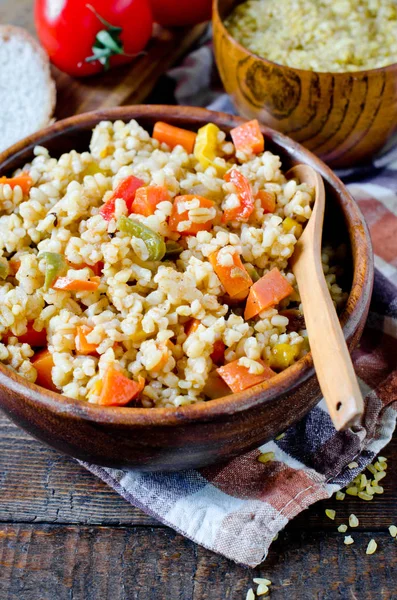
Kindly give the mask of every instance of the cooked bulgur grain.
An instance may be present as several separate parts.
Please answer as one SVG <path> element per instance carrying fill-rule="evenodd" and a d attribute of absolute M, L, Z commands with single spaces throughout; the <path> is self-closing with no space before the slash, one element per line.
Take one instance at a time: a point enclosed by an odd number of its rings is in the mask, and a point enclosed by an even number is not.
<path fill-rule="evenodd" d="M 249 0 L 238 5 L 226 21 L 225 25 L 236 40 L 252 52 L 271 61 L 292 67 L 316 71 L 335 72 L 352 71 L 377 68 L 397 62 L 397 6 L 395 0 L 285 0 L 281 2 L 274 0 Z"/>
<path fill-rule="evenodd" d="M 144 407 L 177 407 L 229 394 L 230 378 L 239 374 L 238 383 L 249 387 L 275 374 L 268 365 L 272 356 L 282 348 L 291 349 L 288 362 L 274 363 L 279 371 L 308 353 L 307 336 L 305 329 L 289 330 L 289 318 L 278 313 L 289 306 L 302 315 L 295 278 L 288 267 L 298 234 L 311 215 L 312 191 L 306 184 L 285 180 L 279 157 L 266 150 L 257 154 L 244 150 L 243 158 L 219 130 L 211 151 L 216 157 L 211 164 L 208 154 L 190 153 L 178 144 L 173 148 L 152 137 L 135 121 L 127 122 L 100 122 L 93 131 L 89 152 L 72 151 L 56 159 L 42 146 L 35 149 L 33 161 L 22 169 L 30 179 L 30 190 L 24 194 L 18 185 L 0 183 L 0 361 L 31 381 L 58 391 L 70 397 L 104 405 L 122 405 L 134 400 Z M 286 292 L 270 304 L 260 304 L 259 313 L 246 321 L 243 315 L 244 304 L 255 279 L 277 272 Z M 334 263 L 340 254 L 324 247 L 323 262 L 330 293 L 336 305 L 341 306 L 348 296 L 334 282 L 340 270 Z M 259 192 L 270 193 L 275 205 L 270 209 L 263 204 Z"/>

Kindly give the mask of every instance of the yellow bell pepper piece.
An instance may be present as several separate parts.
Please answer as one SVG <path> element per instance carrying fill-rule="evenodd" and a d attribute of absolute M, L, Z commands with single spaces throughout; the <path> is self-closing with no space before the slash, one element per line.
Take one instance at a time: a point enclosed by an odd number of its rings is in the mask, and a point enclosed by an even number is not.
<path fill-rule="evenodd" d="M 280 370 L 286 369 L 288 367 L 292 364 L 299 353 L 299 348 L 297 344 L 293 345 L 286 343 L 281 343 L 274 346 L 271 351 L 270 364 L 271 367 Z"/>
<path fill-rule="evenodd" d="M 82 174 L 83 174 L 84 178 L 86 176 L 93 176 L 98 173 L 106 174 L 105 173 L 99 166 L 96 162 L 91 162 L 84 170 Z"/>
<path fill-rule="evenodd" d="M 297 239 L 302 235 L 303 228 L 301 224 L 295 220 L 289 217 L 287 217 L 283 222 L 283 228 L 286 233 L 292 232 L 292 230 L 294 234 Z"/>
<path fill-rule="evenodd" d="M 208 124 L 199 129 L 197 135 L 194 148 L 194 155 L 204 169 L 208 168 L 210 166 L 215 167 L 218 175 L 223 176 L 230 167 L 225 163 L 224 165 L 215 163 L 213 162 L 217 157 L 218 134 L 220 130 L 214 123 L 208 123 Z"/>

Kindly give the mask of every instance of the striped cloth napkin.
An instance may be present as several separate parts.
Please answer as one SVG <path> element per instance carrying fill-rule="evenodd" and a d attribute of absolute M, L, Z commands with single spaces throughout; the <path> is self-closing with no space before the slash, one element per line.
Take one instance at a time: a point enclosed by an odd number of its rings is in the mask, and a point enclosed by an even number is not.
<path fill-rule="evenodd" d="M 224 465 L 175 473 L 147 474 L 125 469 L 117 470 L 84 464 L 88 469 L 107 483 L 129 502 L 194 541 L 239 563 L 254 567 L 265 558 L 273 538 L 295 516 L 318 500 L 327 498 L 347 484 L 368 465 L 390 440 L 396 425 L 397 404 L 397 147 L 392 145 L 369 167 L 347 171 L 341 174 L 364 214 L 370 227 L 375 253 L 375 285 L 368 321 L 359 347 L 353 354 L 355 367 L 366 404 L 365 422 L 358 431 L 336 432 L 333 426 L 323 401 L 295 426 L 286 431 L 282 439 L 270 442 Z M 225 94 L 220 94 L 211 87 L 212 54 L 208 42 L 191 55 L 183 65 L 170 73 L 177 80 L 176 97 L 181 104 L 210 104 L 210 108 L 232 112 L 233 108 Z M 261 452 L 274 452 L 274 460 L 263 464 L 256 460 Z M 354 460 L 359 466 L 352 470 L 346 466 Z"/>

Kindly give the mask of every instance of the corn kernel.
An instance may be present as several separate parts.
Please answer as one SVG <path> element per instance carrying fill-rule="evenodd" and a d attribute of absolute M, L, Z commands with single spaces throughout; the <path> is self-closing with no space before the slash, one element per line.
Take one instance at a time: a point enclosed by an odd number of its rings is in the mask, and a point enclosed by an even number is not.
<path fill-rule="evenodd" d="M 342 524 L 338 527 L 338 531 L 342 533 L 345 533 L 346 532 L 348 528 L 346 524 Z"/>
<path fill-rule="evenodd" d="M 354 543 L 354 539 L 350 536 L 345 536 L 344 540 L 344 544 L 346 545 L 350 545 Z"/>
<path fill-rule="evenodd" d="M 292 364 L 299 353 L 299 344 L 292 345 L 285 343 L 280 343 L 282 344 L 277 344 L 272 348 L 269 362 L 271 367 L 277 369 L 282 370 L 287 368 Z"/>
<path fill-rule="evenodd" d="M 347 488 L 346 491 L 347 494 L 352 496 L 356 496 L 358 495 L 358 491 L 357 487 L 352 486 L 352 487 Z"/>
<path fill-rule="evenodd" d="M 297 239 L 302 235 L 303 228 L 302 225 L 295 220 L 289 217 L 287 217 L 283 222 L 283 228 L 285 232 L 290 233 L 290 232 L 294 234 Z"/>
<path fill-rule="evenodd" d="M 335 496 L 336 500 L 340 500 L 341 501 L 345 499 L 345 493 L 344 493 L 340 491 L 338 491 Z"/>
<path fill-rule="evenodd" d="M 326 509 L 325 512 L 326 516 L 332 520 L 334 520 L 336 515 L 336 511 L 331 509 Z"/>

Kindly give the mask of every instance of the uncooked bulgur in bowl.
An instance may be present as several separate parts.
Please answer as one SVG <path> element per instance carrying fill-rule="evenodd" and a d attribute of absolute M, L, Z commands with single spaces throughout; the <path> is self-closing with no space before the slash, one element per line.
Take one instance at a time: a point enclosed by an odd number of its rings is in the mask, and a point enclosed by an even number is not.
<path fill-rule="evenodd" d="M 305 146 L 333 167 L 345 167 L 371 160 L 397 129 L 397 115 L 397 4 L 392 0 L 287 0 L 278 3 L 274 0 L 214 0 L 213 21 L 215 58 L 223 83 L 240 113 L 247 118 L 253 118 L 288 135 Z"/>
<path fill-rule="evenodd" d="M 132 107 L 76 117 L 57 124 L 6 152 L 0 162 L 7 179 L 0 180 L 0 297 L 0 385 L 2 405 L 10 415 L 42 439 L 75 456 L 103 464 L 130 465 L 146 469 L 184 468 L 204 465 L 239 453 L 279 432 L 307 411 L 318 397 L 297 286 L 287 262 L 311 212 L 313 190 L 284 176 L 287 169 L 298 161 L 311 162 L 324 176 L 330 200 L 323 255 L 324 268 L 334 302 L 341 309 L 347 337 L 355 343 L 363 326 L 372 282 L 370 248 L 362 217 L 340 182 L 308 153 L 276 133 L 229 116 L 198 109 L 155 107 Z M 339 225 L 346 219 L 348 232 Z"/>

